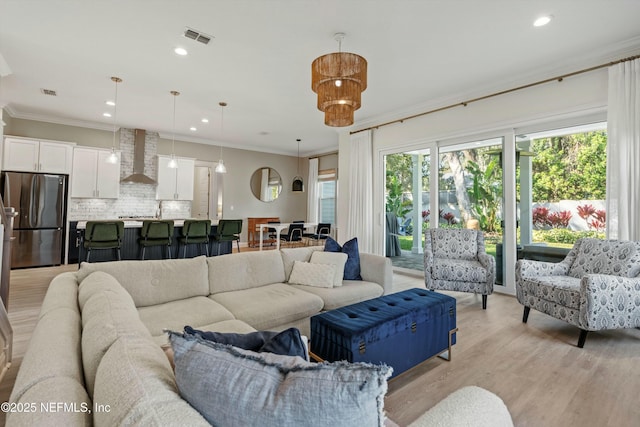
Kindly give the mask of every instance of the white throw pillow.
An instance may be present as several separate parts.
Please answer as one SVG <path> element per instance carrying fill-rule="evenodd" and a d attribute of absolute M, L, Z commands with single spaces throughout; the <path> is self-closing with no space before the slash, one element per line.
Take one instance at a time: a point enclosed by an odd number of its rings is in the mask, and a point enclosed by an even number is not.
<path fill-rule="evenodd" d="M 311 263 L 320 264 L 329 264 L 335 266 L 335 274 L 333 283 L 333 287 L 337 287 L 342 286 L 343 279 L 345 266 L 348 258 L 348 254 L 337 252 L 331 252 L 317 251 L 312 254 L 310 261 Z"/>
<path fill-rule="evenodd" d="M 288 283 L 319 287 L 328 288 L 333 287 L 336 265 L 326 264 L 316 264 L 298 261 L 295 261 Z"/>

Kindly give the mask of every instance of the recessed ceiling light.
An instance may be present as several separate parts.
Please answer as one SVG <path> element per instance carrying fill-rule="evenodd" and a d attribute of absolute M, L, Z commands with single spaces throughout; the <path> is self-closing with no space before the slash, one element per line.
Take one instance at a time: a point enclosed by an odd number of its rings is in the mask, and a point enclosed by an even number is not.
<path fill-rule="evenodd" d="M 193 131 L 197 131 L 197 128 L 192 126 L 191 128 L 190 126 L 190 130 Z"/>
<path fill-rule="evenodd" d="M 210 120 L 206 118 L 202 118 L 201 121 L 201 122 L 206 123 L 210 122 L 208 121 Z"/>
<path fill-rule="evenodd" d="M 187 50 L 183 48 L 179 47 L 178 47 L 174 49 L 174 51 L 175 53 L 181 56 L 184 56 L 188 54 Z"/>
<path fill-rule="evenodd" d="M 110 113 L 106 112 L 102 114 L 104 115 L 102 116 L 107 117 L 111 117 L 112 115 Z"/>
<path fill-rule="evenodd" d="M 535 27 L 539 27 L 547 25 L 550 21 L 551 21 L 552 17 L 551 15 L 545 15 L 547 16 L 542 16 L 536 19 L 533 24 Z"/>
<path fill-rule="evenodd" d="M 115 106 L 115 102 L 111 100 L 108 100 L 104 103 L 107 105 L 111 106 Z"/>

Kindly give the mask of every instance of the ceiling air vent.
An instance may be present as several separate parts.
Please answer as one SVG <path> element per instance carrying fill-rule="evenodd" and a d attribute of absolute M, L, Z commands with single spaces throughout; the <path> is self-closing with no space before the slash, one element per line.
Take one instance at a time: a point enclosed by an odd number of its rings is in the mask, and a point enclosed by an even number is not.
<path fill-rule="evenodd" d="M 186 27 L 184 32 L 184 36 L 191 39 L 199 42 L 204 44 L 208 44 L 211 40 L 213 37 L 193 29 Z"/>
<path fill-rule="evenodd" d="M 57 94 L 55 90 L 46 89 L 42 88 L 41 91 L 44 95 L 55 96 L 57 96 Z"/>

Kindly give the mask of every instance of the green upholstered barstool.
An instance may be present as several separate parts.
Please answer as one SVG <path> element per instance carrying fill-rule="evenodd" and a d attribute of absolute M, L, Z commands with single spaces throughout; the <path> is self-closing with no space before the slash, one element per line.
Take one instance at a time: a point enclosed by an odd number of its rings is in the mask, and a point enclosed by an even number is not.
<path fill-rule="evenodd" d="M 166 246 L 167 258 L 171 258 L 171 252 L 170 248 L 172 243 L 172 238 L 174 231 L 174 220 L 144 220 L 141 229 L 141 236 L 139 239 L 139 243 L 142 248 L 141 255 L 141 259 L 144 260 L 146 248 L 152 246 Z"/>
<path fill-rule="evenodd" d="M 187 246 L 191 244 L 205 245 L 206 255 L 209 256 L 209 237 L 211 230 L 211 220 L 185 220 L 182 230 L 182 234 L 179 238 L 179 242 L 184 246 L 183 254 L 183 258 L 186 258 Z"/>
<path fill-rule="evenodd" d="M 242 231 L 242 219 L 221 219 L 218 224 L 217 228 L 217 232 L 214 237 L 214 240 L 218 242 L 218 246 L 217 253 L 219 256 L 220 248 L 220 243 L 227 241 L 237 241 L 237 247 L 239 253 L 240 251 L 239 244 L 241 229 Z"/>
<path fill-rule="evenodd" d="M 117 260 L 121 260 L 121 247 L 124 234 L 124 221 L 87 221 L 82 244 L 87 253 L 86 258 L 86 262 L 90 262 L 91 250 L 115 250 Z"/>

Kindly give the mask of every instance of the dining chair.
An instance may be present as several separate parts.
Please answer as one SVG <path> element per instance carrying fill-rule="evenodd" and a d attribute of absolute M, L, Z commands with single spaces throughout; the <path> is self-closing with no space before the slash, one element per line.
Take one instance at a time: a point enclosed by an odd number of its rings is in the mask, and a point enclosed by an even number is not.
<path fill-rule="evenodd" d="M 304 223 L 291 223 L 286 234 L 280 236 L 281 240 L 288 243 L 290 247 L 299 242 L 302 242 L 304 229 Z"/>
<path fill-rule="evenodd" d="M 139 239 L 139 243 L 142 248 L 141 255 L 141 259 L 145 260 L 145 251 L 147 247 L 156 246 L 166 246 L 166 250 L 167 258 L 171 258 L 171 251 L 172 239 L 174 231 L 174 220 L 144 220 L 141 229 L 141 236 Z"/>
<path fill-rule="evenodd" d="M 209 256 L 209 236 L 211 232 L 211 220 L 185 220 L 182 228 L 181 235 L 178 239 L 179 243 L 183 245 L 183 258 L 186 258 L 187 246 L 193 244 L 200 245 L 204 244 L 206 256 Z"/>
<path fill-rule="evenodd" d="M 84 234 L 82 238 L 82 247 L 87 251 L 85 262 L 90 262 L 91 250 L 115 250 L 117 260 L 121 260 L 121 249 L 124 232 L 124 221 L 87 221 Z"/>
<path fill-rule="evenodd" d="M 303 237 L 307 238 L 307 243 L 312 240 L 315 241 L 315 246 L 319 245 L 321 240 L 325 241 L 331 232 L 331 223 L 319 223 L 316 227 L 315 233 L 303 233 Z"/>
<path fill-rule="evenodd" d="M 218 242 L 217 254 L 219 255 L 220 251 L 220 245 L 222 242 L 231 241 L 231 242 L 236 241 L 237 247 L 238 252 L 240 252 L 239 242 L 240 238 L 240 234 L 242 230 L 243 219 L 222 219 L 218 221 L 217 232 L 214 236 L 214 240 Z"/>

